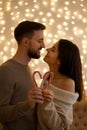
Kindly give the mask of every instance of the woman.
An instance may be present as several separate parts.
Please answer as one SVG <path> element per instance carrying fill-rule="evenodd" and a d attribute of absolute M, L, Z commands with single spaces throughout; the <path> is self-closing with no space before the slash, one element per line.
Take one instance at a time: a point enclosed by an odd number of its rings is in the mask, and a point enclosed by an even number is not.
<path fill-rule="evenodd" d="M 77 46 L 75 44 L 68 40 L 64 39 L 60 39 L 57 43 L 55 43 L 53 47 L 48 49 L 47 50 L 47 54 L 44 59 L 45 62 L 49 65 L 50 71 L 52 71 L 54 74 L 54 79 L 53 79 L 51 84 L 47 87 L 54 92 L 54 97 L 53 101 L 50 102 L 46 100 L 43 104 L 38 104 L 38 119 L 39 123 L 38 126 L 38 130 L 69 130 L 71 124 L 73 120 L 73 109 L 72 111 L 73 105 L 76 101 L 76 100 L 80 101 L 82 99 L 83 93 L 83 89 L 82 72 L 82 68 L 79 50 Z M 43 79 L 42 86 L 43 87 L 46 82 L 46 79 Z M 43 94 L 45 98 L 45 93 L 43 90 Z"/>

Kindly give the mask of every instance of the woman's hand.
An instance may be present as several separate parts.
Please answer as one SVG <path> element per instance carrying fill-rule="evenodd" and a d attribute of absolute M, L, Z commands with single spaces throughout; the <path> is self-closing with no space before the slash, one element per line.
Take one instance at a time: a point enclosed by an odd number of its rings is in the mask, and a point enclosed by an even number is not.
<path fill-rule="evenodd" d="M 49 101 L 49 102 L 53 100 L 54 96 L 54 92 L 53 91 L 48 89 L 47 87 L 46 89 L 42 89 L 42 93 L 43 93 L 44 100 Z"/>

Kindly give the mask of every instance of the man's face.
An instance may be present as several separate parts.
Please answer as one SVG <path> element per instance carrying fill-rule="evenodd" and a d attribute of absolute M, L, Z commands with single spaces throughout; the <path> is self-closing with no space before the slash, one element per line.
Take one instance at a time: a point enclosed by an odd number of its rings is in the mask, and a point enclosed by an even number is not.
<path fill-rule="evenodd" d="M 29 40 L 29 44 L 28 55 L 31 59 L 32 58 L 38 59 L 40 56 L 40 50 L 45 47 L 44 42 L 43 34 L 43 30 L 37 30 L 39 31 L 35 31 L 33 37 Z"/>

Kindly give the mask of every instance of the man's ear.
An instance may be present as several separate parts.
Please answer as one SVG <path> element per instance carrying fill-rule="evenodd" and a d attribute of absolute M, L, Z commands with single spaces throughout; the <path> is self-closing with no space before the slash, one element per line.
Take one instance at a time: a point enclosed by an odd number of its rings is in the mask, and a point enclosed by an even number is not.
<path fill-rule="evenodd" d="M 25 36 L 22 40 L 22 45 L 24 46 L 28 46 L 29 42 L 29 39 L 26 37 Z"/>

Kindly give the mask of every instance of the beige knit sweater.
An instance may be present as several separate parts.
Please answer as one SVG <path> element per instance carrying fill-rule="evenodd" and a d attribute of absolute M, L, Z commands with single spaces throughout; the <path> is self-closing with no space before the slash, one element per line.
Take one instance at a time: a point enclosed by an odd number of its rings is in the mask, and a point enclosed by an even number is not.
<path fill-rule="evenodd" d="M 73 105 L 76 101 L 78 97 L 78 93 L 72 93 L 65 90 L 60 89 L 56 87 L 51 84 L 50 83 L 49 89 L 53 90 L 54 92 L 54 100 L 51 102 L 44 102 L 43 104 L 39 104 L 38 107 L 37 116 L 38 114 L 38 130 L 69 130 L 69 128 L 73 120 Z"/>

